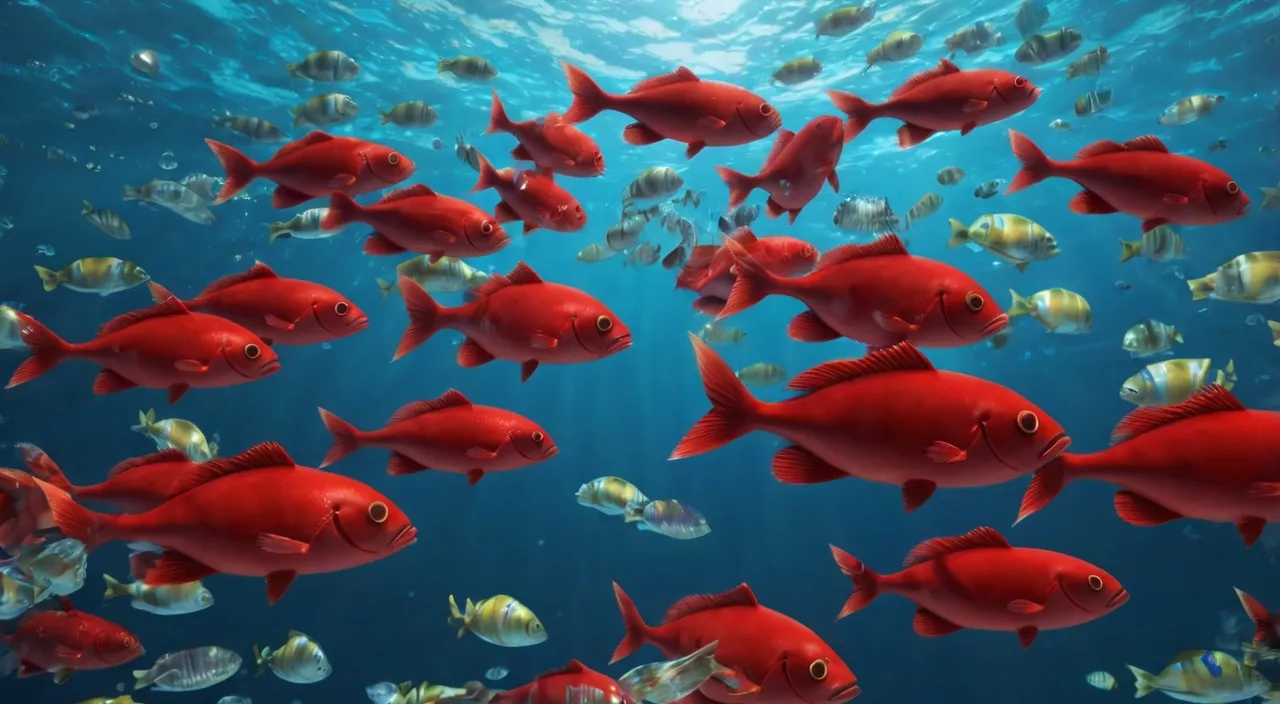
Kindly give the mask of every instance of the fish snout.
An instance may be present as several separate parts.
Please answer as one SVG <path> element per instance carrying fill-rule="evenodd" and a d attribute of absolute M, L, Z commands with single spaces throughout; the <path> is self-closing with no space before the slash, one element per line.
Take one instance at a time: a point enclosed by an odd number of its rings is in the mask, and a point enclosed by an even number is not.
<path fill-rule="evenodd" d="M 861 687 L 854 681 L 836 690 L 829 696 L 828 701 L 833 702 L 841 702 L 850 700 L 861 694 Z"/>
<path fill-rule="evenodd" d="M 418 532 L 416 528 L 412 525 L 408 525 L 403 529 L 390 541 L 390 549 L 397 549 L 410 546 L 416 543 Z"/>
<path fill-rule="evenodd" d="M 557 455 L 559 451 L 558 446 L 553 444 L 544 450 L 543 459 L 549 459 Z"/>
<path fill-rule="evenodd" d="M 1129 594 L 1125 588 L 1121 587 L 1119 591 L 1108 600 L 1106 604 L 1106 608 L 1111 609 L 1117 608 L 1125 604 L 1129 599 Z"/>
<path fill-rule="evenodd" d="M 1065 433 L 1060 433 L 1051 440 L 1040 453 L 1039 459 L 1043 461 L 1047 461 L 1055 458 L 1063 453 L 1071 444 L 1071 438 Z"/>
<path fill-rule="evenodd" d="M 346 334 L 353 334 L 364 330 L 368 328 L 370 322 L 368 317 L 365 315 L 361 315 L 349 321 L 346 326 Z"/>
<path fill-rule="evenodd" d="M 613 354 L 627 349 L 631 347 L 633 343 L 632 334 L 627 334 L 619 337 L 611 342 L 606 350 L 606 354 Z"/>
<path fill-rule="evenodd" d="M 265 377 L 275 373 L 279 371 L 281 367 L 281 362 L 277 359 L 272 359 L 261 366 L 259 370 L 260 376 Z"/>
<path fill-rule="evenodd" d="M 1010 323 L 1010 317 L 1005 313 L 1001 313 L 981 328 L 980 333 L 982 337 L 987 337 L 995 334 L 1007 327 Z"/>

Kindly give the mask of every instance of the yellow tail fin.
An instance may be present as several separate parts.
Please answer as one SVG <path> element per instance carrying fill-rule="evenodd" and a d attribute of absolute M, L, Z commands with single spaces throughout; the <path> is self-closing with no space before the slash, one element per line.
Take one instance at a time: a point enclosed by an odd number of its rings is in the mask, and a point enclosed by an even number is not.
<path fill-rule="evenodd" d="M 119 581 L 107 574 L 103 575 L 106 587 L 104 599 L 111 599 L 130 595 L 130 590 L 129 586 L 120 583 Z"/>
<path fill-rule="evenodd" d="M 272 244 L 282 236 L 287 237 L 291 236 L 286 231 L 287 223 L 283 222 L 274 222 L 269 224 L 268 229 L 268 244 Z"/>
<path fill-rule="evenodd" d="M 950 237 L 946 245 L 950 248 L 958 247 L 965 244 L 970 240 L 967 227 L 960 221 L 953 219 L 949 219 L 949 223 L 951 231 Z"/>
<path fill-rule="evenodd" d="M 1034 308 L 1033 304 L 1029 301 L 1021 296 L 1014 290 L 1010 288 L 1011 304 L 1006 314 L 1011 318 L 1032 314 Z"/>
<path fill-rule="evenodd" d="M 1197 279 L 1187 280 L 1187 283 L 1193 296 L 1193 300 L 1200 300 L 1208 298 L 1214 289 L 1214 276 L 1211 275 Z"/>
<path fill-rule="evenodd" d="M 448 597 L 450 613 L 447 623 L 451 624 L 460 621 L 462 625 L 457 634 L 458 639 L 463 637 L 467 630 L 467 616 L 470 614 L 471 606 L 468 599 L 468 605 L 467 612 L 463 613 L 458 606 L 454 596 L 452 594 Z"/>
<path fill-rule="evenodd" d="M 1184 339 L 1181 333 L 1175 327 L 1172 331 L 1172 340 L 1180 344 L 1184 343 Z"/>
<path fill-rule="evenodd" d="M 380 124 L 388 124 L 391 120 L 390 113 L 387 111 L 380 111 Z"/>
<path fill-rule="evenodd" d="M 437 67 L 437 72 L 440 73 L 448 72 L 452 64 L 451 60 L 442 58 L 438 60 Z"/>
<path fill-rule="evenodd" d="M 1228 390 L 1232 390 L 1238 380 L 1235 370 L 1233 360 L 1229 360 L 1225 370 L 1218 370 L 1216 377 L 1215 383 L 1222 386 Z"/>
<path fill-rule="evenodd" d="M 377 278 L 376 281 L 381 293 L 381 299 L 385 300 L 395 289 L 394 285 L 386 279 Z"/>
<path fill-rule="evenodd" d="M 261 647 L 254 645 L 253 650 L 254 661 L 256 666 L 255 676 L 259 676 L 266 672 L 269 667 L 270 662 L 271 650 L 269 647 Z"/>
<path fill-rule="evenodd" d="M 53 291 L 59 286 L 60 282 L 59 272 L 37 265 L 36 264 L 35 269 L 42 282 L 43 288 L 47 293 Z"/>
<path fill-rule="evenodd" d="M 1119 240 L 1122 250 L 1119 260 L 1120 264 L 1126 262 L 1133 258 L 1137 257 L 1141 252 L 1141 241 L 1127 242 L 1129 241 Z"/>
<path fill-rule="evenodd" d="M 1280 346 L 1280 323 L 1268 320 L 1267 322 L 1272 334 L 1273 341 L 1273 345 Z"/>
<path fill-rule="evenodd" d="M 1141 669 L 1131 665 L 1125 665 L 1135 677 L 1135 698 L 1140 698 L 1145 696 L 1158 689 L 1155 683 L 1155 676 Z"/>

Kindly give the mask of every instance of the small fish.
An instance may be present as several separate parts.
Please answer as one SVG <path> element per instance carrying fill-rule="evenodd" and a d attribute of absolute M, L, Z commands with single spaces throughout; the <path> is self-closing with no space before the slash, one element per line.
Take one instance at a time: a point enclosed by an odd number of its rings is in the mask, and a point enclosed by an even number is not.
<path fill-rule="evenodd" d="M 449 595 L 450 623 L 461 621 L 462 625 L 457 634 L 461 639 L 468 630 L 486 642 L 505 647 L 519 647 L 535 645 L 546 641 L 548 636 L 544 626 L 529 608 L 510 596 L 498 595 L 474 603 L 468 598 L 465 603 L 465 612 L 459 609 L 454 597 Z"/>
<path fill-rule="evenodd" d="M 1024 298 L 1010 288 L 1012 302 L 1007 311 L 1009 318 L 1028 316 L 1041 323 L 1048 332 L 1063 334 L 1083 334 L 1092 331 L 1091 307 L 1085 298 L 1074 292 L 1061 288 L 1053 288 L 1040 291 L 1028 298 Z"/>
<path fill-rule="evenodd" d="M 640 235 L 649 222 L 661 212 L 661 206 L 653 206 L 647 209 L 638 211 L 624 208 L 623 215 L 619 221 L 606 229 L 605 242 L 609 249 L 616 253 L 628 250 L 638 245 Z M 672 216 L 672 223 L 678 222 L 678 216 L 672 211 L 668 211 Z"/>
<path fill-rule="evenodd" d="M 1020 272 L 1024 271 L 1030 262 L 1048 260 L 1061 254 L 1055 237 L 1036 222 L 1016 214 L 988 214 L 980 217 L 967 227 L 961 221 L 950 219 L 951 236 L 946 246 L 950 248 L 966 245 L 975 245 L 1014 265 Z"/>
<path fill-rule="evenodd" d="M 861 5 L 842 7 L 827 13 L 817 21 L 815 38 L 826 36 L 835 37 L 842 37 L 864 26 L 875 17 L 876 5 L 875 0 L 871 0 Z"/>
<path fill-rule="evenodd" d="M 1159 262 L 1170 261 L 1187 258 L 1187 253 L 1184 242 L 1178 232 L 1168 225 L 1162 225 L 1143 233 L 1141 239 L 1137 241 L 1131 241 L 1119 240 L 1122 250 L 1119 261 L 1123 263 L 1133 258 L 1140 256 Z"/>
<path fill-rule="evenodd" d="M 1078 77 L 1097 76 L 1101 73 L 1102 67 L 1108 64 L 1110 59 L 1108 50 L 1103 46 L 1099 46 L 1098 48 L 1087 53 L 1069 65 L 1067 69 L 1067 81 Z"/>
<path fill-rule="evenodd" d="M 84 544 L 74 538 L 31 544 L 23 547 L 13 556 L 0 561 L 0 573 L 22 584 L 33 588 L 36 602 L 50 596 L 64 596 L 74 593 L 83 587 L 87 572 L 87 554 Z"/>
<path fill-rule="evenodd" d="M 209 208 L 209 204 L 194 191 L 178 182 L 162 180 L 154 180 L 139 187 L 124 187 L 123 199 L 127 201 L 138 200 L 163 207 L 197 224 L 211 225 L 216 219 Z"/>
<path fill-rule="evenodd" d="M 1171 350 L 1174 344 L 1184 342 L 1181 333 L 1173 326 L 1148 318 L 1134 325 L 1125 332 L 1122 343 L 1122 349 L 1129 352 L 1132 358 L 1138 358 L 1151 356 Z"/>
<path fill-rule="evenodd" d="M 1220 651 L 1190 650 L 1179 654 L 1158 674 L 1154 675 L 1132 665 L 1126 665 L 1135 677 L 1135 697 L 1142 697 L 1152 692 L 1159 691 L 1172 698 L 1187 702 L 1223 704 L 1239 701 L 1247 701 L 1259 695 L 1267 699 L 1280 699 L 1280 691 L 1263 675 L 1252 667 L 1241 662 L 1231 655 Z"/>
<path fill-rule="evenodd" d="M 576 256 L 577 261 L 588 263 L 597 263 L 606 259 L 616 256 L 619 252 L 598 243 L 591 243 L 578 252 Z"/>
<path fill-rule="evenodd" d="M 909 210 L 906 215 L 905 220 L 904 227 L 910 229 L 912 223 L 928 216 L 936 212 L 940 207 L 943 201 L 942 197 L 934 193 L 927 193 L 914 205 Z"/>
<path fill-rule="evenodd" d="M 219 449 L 217 443 L 210 443 L 199 427 L 190 421 L 174 418 L 157 421 L 154 409 L 138 412 L 139 424 L 130 427 L 132 431 L 142 434 L 154 442 L 158 450 L 176 449 L 182 452 L 193 462 L 206 462 L 216 457 Z"/>
<path fill-rule="evenodd" d="M 937 172 L 936 179 L 938 183 L 944 186 L 952 186 L 957 184 L 965 177 L 966 173 L 963 169 L 957 166 L 949 166 L 941 169 Z"/>
<path fill-rule="evenodd" d="M 332 50 L 311 52 L 302 61 L 285 65 L 292 77 L 305 77 L 317 82 L 336 82 L 352 80 L 358 75 L 361 69 L 357 62 L 342 51 Z"/>
<path fill-rule="evenodd" d="M 1262 251 L 1242 254 L 1223 264 L 1215 271 L 1203 277 L 1186 281 L 1192 293 L 1193 300 L 1212 299 L 1225 301 L 1257 303 L 1274 303 L 1280 301 L 1280 251 Z"/>
<path fill-rule="evenodd" d="M 607 515 L 624 515 L 629 507 L 647 505 L 650 500 L 637 487 L 626 480 L 615 476 L 604 476 L 583 484 L 575 495 L 579 504 L 593 508 Z"/>
<path fill-rule="evenodd" d="M 1050 12 L 1042 0 L 1023 0 L 1015 16 L 1015 24 L 1022 37 L 1026 38 L 1032 35 L 1046 23 L 1050 16 Z"/>
<path fill-rule="evenodd" d="M 423 101 L 412 101 L 396 104 L 388 111 L 380 111 L 381 124 L 393 123 L 398 126 L 405 127 L 430 127 L 438 121 L 438 112 Z"/>
<path fill-rule="evenodd" d="M 707 535 L 711 530 L 704 516 L 692 507 L 674 500 L 655 500 L 643 506 L 630 506 L 624 515 L 624 521 L 628 523 L 638 522 L 640 530 L 655 532 L 670 538 L 681 540 L 695 539 Z"/>
<path fill-rule="evenodd" d="M 1122 280 L 1117 280 L 1114 284 L 1114 288 L 1119 291 L 1126 291 L 1131 289 L 1132 285 Z"/>
<path fill-rule="evenodd" d="M 747 366 L 739 370 L 734 374 L 748 387 L 765 387 L 775 385 L 787 379 L 787 371 L 779 365 L 771 363 L 759 362 Z"/>
<path fill-rule="evenodd" d="M 16 619 L 44 599 L 51 596 L 46 584 L 38 588 L 27 580 L 15 579 L 4 572 L 0 572 L 0 621 Z"/>
<path fill-rule="evenodd" d="M 1099 113 L 1111 105 L 1113 96 L 1112 90 L 1108 88 L 1102 88 L 1090 92 L 1076 99 L 1074 106 L 1074 112 L 1079 117 L 1085 117 Z"/>
<path fill-rule="evenodd" d="M 1272 210 L 1280 209 L 1280 187 L 1261 187 L 1263 198 L 1259 206 L 1259 211 Z"/>
<path fill-rule="evenodd" d="M 134 691 L 150 687 L 157 691 L 180 692 L 198 691 L 220 684 L 235 675 L 240 669 L 242 662 L 241 657 L 233 651 L 215 646 L 188 649 L 162 655 L 149 670 L 133 670 L 135 680 Z"/>
<path fill-rule="evenodd" d="M 1225 96 L 1218 95 L 1198 94 L 1180 100 L 1171 105 L 1162 112 L 1157 121 L 1162 125 L 1182 125 L 1191 123 L 1208 116 L 1213 110 L 1225 100 Z"/>
<path fill-rule="evenodd" d="M 672 249 L 662 259 L 662 267 L 667 270 L 682 268 L 687 260 L 689 251 L 687 247 L 682 244 Z"/>
<path fill-rule="evenodd" d="M 282 680 L 297 684 L 308 684 L 320 682 L 332 675 L 332 668 L 321 646 L 306 635 L 296 630 L 289 630 L 286 644 L 275 650 L 268 647 L 253 646 L 257 676 L 269 669 Z"/>
<path fill-rule="evenodd" d="M 1054 119 L 1049 125 L 1050 128 L 1059 131 L 1071 131 L 1071 125 L 1067 121 L 1060 119 Z"/>
<path fill-rule="evenodd" d="M 759 206 L 743 204 L 720 216 L 717 224 L 720 232 L 727 235 L 731 234 L 739 228 L 750 226 L 759 216 Z"/>
<path fill-rule="evenodd" d="M 284 238 L 311 239 L 322 239 L 332 237 L 346 229 L 348 223 L 342 224 L 335 228 L 327 229 L 321 226 L 330 209 L 326 207 L 308 209 L 286 221 L 273 222 L 268 225 L 268 244 L 274 243 L 277 239 Z"/>
<path fill-rule="evenodd" d="M 1006 179 L 993 179 L 980 183 L 974 190 L 974 197 L 982 199 L 989 199 L 999 194 L 1007 183 Z"/>
<path fill-rule="evenodd" d="M 508 668 L 501 666 L 494 666 L 485 671 L 485 678 L 491 681 L 498 681 L 506 677 L 509 673 Z"/>
<path fill-rule="evenodd" d="M 662 245 L 654 245 L 652 242 L 643 242 L 629 253 L 624 261 L 624 266 L 633 267 L 646 267 L 657 263 L 661 255 Z"/>
<path fill-rule="evenodd" d="M 405 261 L 396 266 L 396 279 L 408 277 L 429 293 L 459 293 L 473 290 L 490 279 L 489 274 L 471 266 L 464 261 L 453 257 L 443 257 L 432 263 L 429 255 L 421 255 Z M 399 292 L 393 282 L 380 278 L 375 280 L 381 292 L 381 298 L 385 300 L 392 292 Z"/>
<path fill-rule="evenodd" d="M 117 212 L 109 210 L 95 210 L 88 200 L 82 202 L 81 215 L 113 239 L 126 240 L 131 238 L 131 233 L 128 225 Z"/>
<path fill-rule="evenodd" d="M 1115 691 L 1118 687 L 1116 679 L 1110 673 L 1103 671 L 1095 671 L 1087 674 L 1085 679 L 1089 685 L 1104 691 Z"/>
<path fill-rule="evenodd" d="M 849 231 L 877 234 L 892 231 L 900 221 L 885 198 L 865 195 L 854 195 L 848 197 L 839 204 L 833 216 L 833 222 L 838 228 Z"/>
<path fill-rule="evenodd" d="M 684 193 L 678 198 L 672 199 L 671 203 L 684 207 L 688 207 L 692 206 L 695 209 L 700 208 L 702 200 L 705 195 L 705 191 L 695 191 L 692 189 L 686 189 Z"/>
<path fill-rule="evenodd" d="M 1174 405 L 1186 401 L 1209 382 L 1209 375 L 1212 370 L 1212 360 L 1208 358 L 1166 360 L 1150 364 L 1123 382 L 1119 397 L 1133 404 L 1145 407 Z M 1225 368 L 1217 370 L 1213 382 L 1229 390 L 1233 388 L 1238 379 L 1236 374 L 1233 360 L 1229 360 Z"/>
<path fill-rule="evenodd" d="M 1227 147 L 1227 140 L 1224 138 L 1219 138 L 1213 142 L 1207 147 L 1208 151 L 1213 152 L 1225 150 Z"/>
<path fill-rule="evenodd" d="M 277 143 L 287 141 L 291 139 L 281 128 L 264 119 L 250 116 L 228 115 L 215 118 L 215 125 L 221 128 L 228 129 L 254 141 L 266 143 Z"/>
<path fill-rule="evenodd" d="M 109 257 L 97 257 L 80 259 L 57 271 L 36 265 L 35 270 L 41 279 L 44 290 L 50 292 L 58 288 L 63 287 L 76 292 L 97 294 L 103 297 L 138 286 L 151 280 L 149 274 L 142 268 L 131 262 Z"/>
<path fill-rule="evenodd" d="M 803 57 L 785 63 L 773 73 L 772 80 L 780 84 L 787 86 L 797 85 L 816 78 L 823 70 L 822 64 L 815 57 Z"/>
<path fill-rule="evenodd" d="M 347 123 L 359 117 L 360 107 L 350 96 L 340 93 L 317 94 L 306 101 L 291 108 L 290 113 L 293 119 L 292 126 L 296 128 L 306 125 L 310 125 L 320 128 Z"/>
<path fill-rule="evenodd" d="M 490 81 L 498 75 L 498 71 L 487 59 L 476 56 L 460 56 L 453 58 L 440 58 L 437 63 L 437 73 L 449 73 L 458 78 L 475 81 Z"/>
<path fill-rule="evenodd" d="M 139 74 L 148 77 L 153 77 L 159 75 L 161 68 L 160 58 L 154 50 L 148 49 L 144 49 L 133 52 L 130 57 L 129 62 L 132 69 Z"/>
<path fill-rule="evenodd" d="M 1063 58 L 1078 49 L 1083 41 L 1083 36 L 1077 29 L 1064 27 L 1053 32 L 1041 34 L 1034 34 L 1025 38 L 1024 43 L 1016 50 L 1014 58 L 1021 63 L 1033 66 L 1037 66 Z"/>
<path fill-rule="evenodd" d="M 477 149 L 466 141 L 464 134 L 459 134 L 456 139 L 455 146 L 455 154 L 460 161 L 474 170 L 479 171 L 479 161 L 480 155 Z"/>
<path fill-rule="evenodd" d="M 866 67 L 862 70 L 864 74 L 877 64 L 884 62 L 895 62 L 905 60 L 915 55 L 923 45 L 923 36 L 903 29 L 893 32 L 866 55 Z"/>
<path fill-rule="evenodd" d="M 655 199 L 664 198 L 674 195 L 684 184 L 684 180 L 675 169 L 667 166 L 660 166 L 645 169 L 624 187 L 622 194 L 625 210 L 634 200 Z"/>
<path fill-rule="evenodd" d="M 716 662 L 715 655 L 719 641 L 712 642 L 685 656 L 676 659 L 642 665 L 631 670 L 618 679 L 619 686 L 633 702 L 650 702 L 654 704 L 670 704 L 691 694 L 714 676 L 723 680 L 734 678 L 735 673 Z M 740 686 L 746 682 L 733 681 L 732 694 L 737 695 L 747 694 L 760 689 L 758 685 L 749 685 L 745 690 Z"/>
<path fill-rule="evenodd" d="M 944 40 L 944 46 L 950 52 L 949 58 L 954 60 L 958 51 L 964 51 L 967 56 L 973 55 L 994 47 L 1004 45 L 1004 39 L 1003 34 L 997 31 L 993 23 L 981 21 L 963 27 Z"/>
<path fill-rule="evenodd" d="M 707 323 L 697 332 L 697 337 L 704 342 L 713 346 L 729 344 L 738 344 L 746 337 L 747 333 L 738 328 L 730 326 L 726 321 L 715 320 Z"/>
<path fill-rule="evenodd" d="M 153 586 L 137 581 L 127 584 L 123 584 L 109 575 L 103 574 L 106 587 L 104 599 L 112 599 L 126 596 L 131 597 L 131 606 L 136 609 L 161 616 L 181 615 L 194 613 L 210 607 L 214 602 L 213 594 L 199 581 L 161 586 Z"/>

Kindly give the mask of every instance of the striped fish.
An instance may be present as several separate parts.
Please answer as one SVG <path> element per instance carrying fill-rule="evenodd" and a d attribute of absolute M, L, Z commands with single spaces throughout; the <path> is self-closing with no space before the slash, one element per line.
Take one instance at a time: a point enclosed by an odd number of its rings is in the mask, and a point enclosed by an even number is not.
<path fill-rule="evenodd" d="M 1015 53 L 1015 58 L 1018 62 L 1029 65 L 1036 66 L 1063 58 L 1078 49 L 1083 41 L 1083 35 L 1074 28 L 1064 27 L 1051 33 L 1035 34 L 1028 37 Z"/>
<path fill-rule="evenodd" d="M 1242 254 L 1223 264 L 1215 271 L 1202 278 L 1186 280 L 1195 301 L 1209 298 L 1225 301 L 1261 303 L 1272 303 L 1280 301 L 1280 251 L 1262 251 Z"/>
<path fill-rule="evenodd" d="M 1064 288 L 1051 288 L 1034 293 L 1030 298 L 1024 298 L 1010 288 L 1012 302 L 1007 314 L 1011 318 L 1027 315 L 1038 321 L 1050 332 L 1061 334 L 1081 334 L 1090 332 L 1092 328 L 1092 318 L 1090 305 L 1083 296 Z"/>
<path fill-rule="evenodd" d="M 1135 257 L 1141 256 L 1157 262 L 1163 262 L 1186 258 L 1187 254 L 1184 242 L 1179 233 L 1167 225 L 1162 225 L 1144 233 L 1139 241 L 1131 241 L 1119 240 L 1122 250 L 1119 262 L 1123 263 Z"/>
<path fill-rule="evenodd" d="M 520 647 L 534 645 L 546 641 L 548 636 L 544 626 L 530 609 L 512 597 L 500 594 L 474 603 L 468 598 L 465 602 L 465 611 L 460 610 L 453 595 L 449 596 L 450 617 L 449 622 L 462 621 L 462 626 L 457 633 L 460 639 L 468 630 L 483 640 L 492 644 L 507 647 Z"/>

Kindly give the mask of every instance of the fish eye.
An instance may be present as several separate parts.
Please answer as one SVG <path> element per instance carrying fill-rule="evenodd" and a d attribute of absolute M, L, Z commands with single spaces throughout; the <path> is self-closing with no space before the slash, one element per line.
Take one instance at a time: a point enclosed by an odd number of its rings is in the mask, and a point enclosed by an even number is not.
<path fill-rule="evenodd" d="M 809 673 L 812 678 L 817 681 L 824 681 L 828 675 L 828 668 L 827 663 L 823 660 L 819 659 L 810 663 L 809 668 Z"/>
<path fill-rule="evenodd" d="M 247 358 L 251 360 L 255 360 L 261 356 L 261 349 L 256 343 L 249 343 L 244 348 L 244 353 Z"/>
<path fill-rule="evenodd" d="M 1088 583 L 1091 589 L 1096 592 L 1102 590 L 1104 586 L 1104 581 L 1099 575 L 1089 575 L 1088 579 Z"/>
<path fill-rule="evenodd" d="M 348 314 L 350 307 L 348 303 L 344 301 L 340 301 L 335 303 L 334 310 L 335 314 L 339 316 L 344 316 Z"/>
<path fill-rule="evenodd" d="M 985 302 L 984 298 L 979 294 L 970 291 L 965 298 L 965 304 L 968 309 L 973 312 L 979 312 L 983 309 Z"/>
<path fill-rule="evenodd" d="M 135 645 L 135 640 L 130 636 L 125 636 L 122 642 L 125 648 L 131 648 Z"/>
<path fill-rule="evenodd" d="M 773 109 L 771 105 L 767 103 L 762 103 L 758 109 L 760 115 L 767 117 L 773 113 Z"/>
<path fill-rule="evenodd" d="M 1026 78 L 1021 76 L 1016 76 L 1013 84 L 1015 88 L 1021 88 L 1025 86 L 1028 82 Z"/>
<path fill-rule="evenodd" d="M 491 234 L 494 228 L 492 223 L 488 221 L 484 221 L 481 225 L 481 230 L 482 234 L 487 235 Z"/>
<path fill-rule="evenodd" d="M 1031 411 L 1023 410 L 1017 416 L 1016 421 L 1018 429 L 1023 433 L 1030 436 L 1039 430 L 1040 424 L 1037 414 Z"/>
<path fill-rule="evenodd" d="M 389 517 L 389 510 L 386 504 L 380 501 L 375 501 L 368 506 L 368 516 L 375 524 L 383 524 Z"/>
<path fill-rule="evenodd" d="M 597 318 L 596 325 L 598 331 L 602 333 L 607 332 L 613 328 L 613 320 L 608 316 L 602 315 Z"/>
<path fill-rule="evenodd" d="M 401 159 L 400 155 L 396 152 L 391 152 L 387 158 L 388 162 L 393 166 L 399 164 Z"/>
<path fill-rule="evenodd" d="M 531 438 L 534 443 L 541 443 L 545 440 L 545 436 L 543 432 L 539 431 L 535 431 L 531 434 Z"/>
<path fill-rule="evenodd" d="M 1230 181 L 1227 185 L 1227 192 L 1232 195 L 1235 195 L 1239 193 L 1240 189 L 1238 185 L 1235 181 Z"/>

